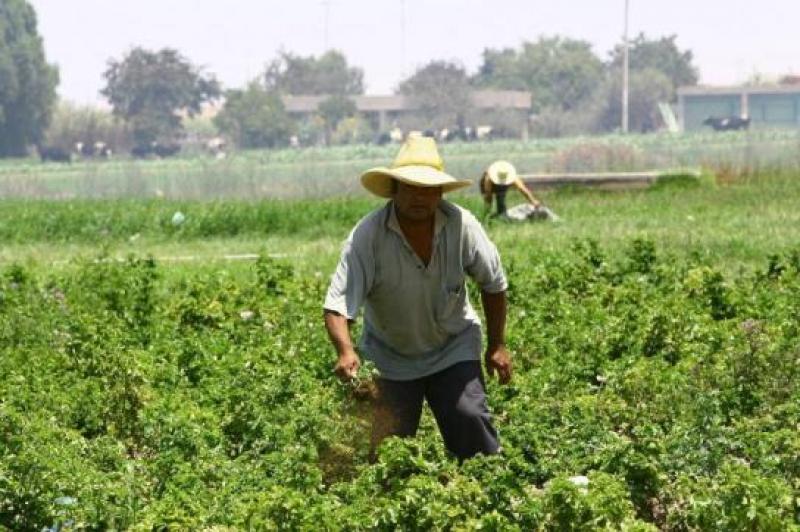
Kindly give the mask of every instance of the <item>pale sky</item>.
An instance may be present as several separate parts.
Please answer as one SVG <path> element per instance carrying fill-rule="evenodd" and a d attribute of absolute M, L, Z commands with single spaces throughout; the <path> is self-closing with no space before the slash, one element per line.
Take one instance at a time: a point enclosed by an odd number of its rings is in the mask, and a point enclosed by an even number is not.
<path fill-rule="evenodd" d="M 80 104 L 101 103 L 102 74 L 109 58 L 119 59 L 135 45 L 150 48 L 172 47 L 219 79 L 225 88 L 238 88 L 260 74 L 281 49 L 303 55 L 319 55 L 329 48 L 341 49 L 351 64 L 364 69 L 367 94 L 390 94 L 404 76 L 433 59 L 458 61 L 472 74 L 479 68 L 484 48 L 519 47 L 522 42 L 556 34 L 589 41 L 602 58 L 622 38 L 625 0 L 131 0 L 29 0 L 36 10 L 48 60 L 59 65 L 61 76 L 59 95 Z M 703 84 L 737 84 L 757 72 L 771 76 L 800 71 L 800 0 L 630 0 L 629 32 L 632 37 L 642 31 L 650 38 L 677 34 L 679 48 L 693 50 Z"/>

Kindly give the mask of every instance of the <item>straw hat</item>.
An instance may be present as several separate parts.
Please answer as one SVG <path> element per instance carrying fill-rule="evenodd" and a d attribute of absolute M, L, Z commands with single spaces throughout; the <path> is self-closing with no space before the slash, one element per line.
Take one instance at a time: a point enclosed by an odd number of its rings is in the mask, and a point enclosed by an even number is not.
<path fill-rule="evenodd" d="M 392 180 L 394 179 L 411 185 L 425 187 L 442 187 L 443 192 L 448 192 L 471 185 L 471 181 L 456 179 L 443 171 L 444 167 L 435 142 L 432 138 L 414 135 L 407 138 L 390 168 L 380 167 L 369 169 L 361 177 L 362 185 L 375 195 L 388 198 L 392 196 Z"/>
<path fill-rule="evenodd" d="M 517 180 L 518 176 L 516 170 L 512 164 L 506 161 L 499 160 L 491 164 L 488 168 L 486 172 L 490 181 L 495 184 L 500 185 L 511 185 Z"/>

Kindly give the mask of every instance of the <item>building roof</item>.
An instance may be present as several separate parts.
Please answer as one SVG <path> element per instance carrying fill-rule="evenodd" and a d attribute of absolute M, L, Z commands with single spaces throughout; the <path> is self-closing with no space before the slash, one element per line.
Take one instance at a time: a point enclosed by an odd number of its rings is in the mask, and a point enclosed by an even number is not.
<path fill-rule="evenodd" d="M 733 95 L 737 96 L 744 93 L 751 94 L 800 94 L 800 84 L 795 84 L 779 85 L 767 85 L 719 86 L 690 86 L 680 87 L 678 90 L 678 96 L 694 96 L 717 95 Z"/>
<path fill-rule="evenodd" d="M 529 110 L 531 106 L 531 93 L 526 91 L 512 91 L 486 90 L 472 92 L 472 104 L 478 108 L 495 108 Z M 412 110 L 416 108 L 412 98 L 404 95 L 379 95 L 373 96 L 360 95 L 350 97 L 360 112 L 401 111 Z M 324 95 L 289 95 L 281 97 L 288 112 L 301 113 L 315 112 L 319 104 L 330 96 Z"/>

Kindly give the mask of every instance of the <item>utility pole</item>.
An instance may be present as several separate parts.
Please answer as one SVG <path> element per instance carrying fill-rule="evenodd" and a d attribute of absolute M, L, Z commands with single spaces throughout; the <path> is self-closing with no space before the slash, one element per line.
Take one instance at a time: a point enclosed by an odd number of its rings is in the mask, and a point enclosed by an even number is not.
<path fill-rule="evenodd" d="M 625 0 L 624 26 L 623 43 L 623 61 L 622 116 L 621 130 L 623 134 L 627 134 L 629 130 L 629 50 L 628 27 L 629 0 Z"/>

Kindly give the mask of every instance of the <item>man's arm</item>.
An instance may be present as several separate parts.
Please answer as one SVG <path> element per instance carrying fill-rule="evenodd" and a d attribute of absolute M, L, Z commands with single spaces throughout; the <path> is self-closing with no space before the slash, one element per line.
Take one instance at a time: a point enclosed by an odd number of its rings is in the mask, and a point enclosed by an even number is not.
<path fill-rule="evenodd" d="M 340 379 L 345 380 L 355 377 L 357 371 L 360 365 L 360 360 L 353 347 L 350 334 L 348 321 L 346 317 L 336 312 L 325 309 L 324 314 L 325 324 L 329 337 L 337 352 L 338 356 L 338 360 L 333 371 Z"/>
<path fill-rule="evenodd" d="M 345 381 L 355 377 L 361 362 L 353 347 L 349 327 L 351 322 L 348 318 L 356 318 L 371 286 L 374 266 L 371 254 L 372 231 L 371 226 L 374 217 L 363 220 L 354 228 L 343 247 L 339 263 L 334 273 L 323 305 L 326 330 L 338 356 L 334 371 L 339 378 Z"/>
<path fill-rule="evenodd" d="M 487 350 L 485 355 L 487 372 L 491 378 L 496 370 L 500 384 L 506 384 L 511 380 L 512 372 L 511 358 L 505 346 L 506 300 L 505 291 L 494 293 L 481 291 L 481 298 L 487 325 Z"/>
<path fill-rule="evenodd" d="M 493 192 L 492 191 L 492 184 L 488 177 L 487 173 L 485 171 L 479 183 L 479 187 L 484 201 L 484 208 L 489 211 L 491 208 Z"/>
<path fill-rule="evenodd" d="M 533 196 L 533 195 L 522 180 L 518 178 L 514 183 L 514 185 L 527 200 L 529 203 L 535 207 L 540 206 L 541 202 Z"/>

